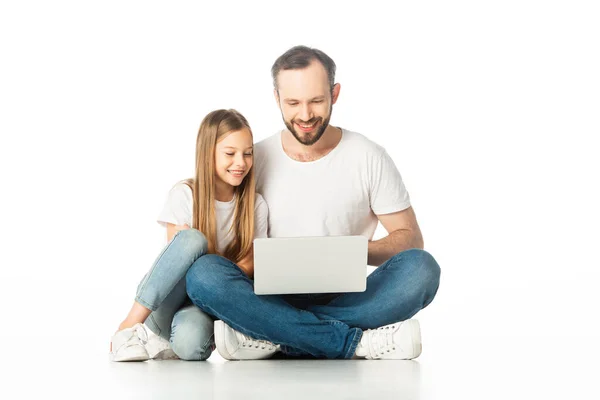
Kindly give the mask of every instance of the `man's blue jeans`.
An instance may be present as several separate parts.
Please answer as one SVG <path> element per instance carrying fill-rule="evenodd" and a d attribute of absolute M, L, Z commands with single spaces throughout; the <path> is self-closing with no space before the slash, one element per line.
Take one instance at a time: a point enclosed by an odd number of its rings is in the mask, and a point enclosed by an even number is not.
<path fill-rule="evenodd" d="M 367 288 L 365 292 L 336 294 L 292 295 L 255 295 L 253 287 L 253 281 L 234 263 L 218 255 L 208 254 L 201 257 L 191 266 L 186 276 L 187 293 L 192 302 L 202 310 L 222 320 L 237 331 L 257 339 L 270 341 L 281 345 L 281 351 L 286 355 L 347 359 L 352 357 L 365 329 L 370 329 L 409 319 L 433 300 L 439 285 L 440 267 L 432 256 L 424 250 L 412 249 L 398 254 L 377 268 L 367 279 Z"/>

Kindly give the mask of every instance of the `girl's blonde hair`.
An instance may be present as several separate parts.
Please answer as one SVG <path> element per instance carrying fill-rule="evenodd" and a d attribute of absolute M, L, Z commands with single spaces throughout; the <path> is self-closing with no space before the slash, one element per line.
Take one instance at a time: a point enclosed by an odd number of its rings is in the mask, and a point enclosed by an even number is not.
<path fill-rule="evenodd" d="M 234 234 L 231 242 L 222 253 L 216 252 L 216 241 L 217 237 L 215 207 L 215 153 L 216 143 L 232 132 L 246 129 L 252 134 L 250 127 L 245 117 L 233 109 L 220 109 L 209 113 L 202 121 L 199 130 L 196 143 L 196 156 L 195 177 L 184 181 L 193 191 L 193 206 L 192 227 L 202 232 L 208 241 L 208 253 L 219 254 L 237 263 L 251 253 L 254 234 L 255 180 L 254 175 L 254 168 L 252 167 L 240 185 L 234 188 L 235 208 L 233 222 L 231 228 Z"/>

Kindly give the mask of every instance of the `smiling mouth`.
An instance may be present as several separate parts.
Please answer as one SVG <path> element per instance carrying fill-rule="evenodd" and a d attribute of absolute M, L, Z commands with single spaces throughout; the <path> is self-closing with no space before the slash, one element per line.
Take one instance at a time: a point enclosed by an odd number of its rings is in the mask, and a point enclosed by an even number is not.
<path fill-rule="evenodd" d="M 308 123 L 310 124 L 304 123 L 294 122 L 296 126 L 298 126 L 299 127 L 301 131 L 306 132 L 306 133 L 312 131 L 317 125 L 319 121 L 318 119 L 313 122 L 314 123 Z"/>
<path fill-rule="evenodd" d="M 238 177 L 242 176 L 245 172 L 244 170 L 228 170 L 228 172 L 234 176 Z"/>

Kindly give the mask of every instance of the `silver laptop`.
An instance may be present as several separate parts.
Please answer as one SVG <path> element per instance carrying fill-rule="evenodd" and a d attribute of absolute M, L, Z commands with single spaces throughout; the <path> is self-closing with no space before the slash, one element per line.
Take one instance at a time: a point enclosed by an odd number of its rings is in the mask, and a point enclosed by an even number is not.
<path fill-rule="evenodd" d="M 256 294 L 284 294 L 362 292 L 366 290 L 367 263 L 367 255 L 368 239 L 363 236 L 334 236 L 330 237 L 270 238 L 254 239 L 254 289 Z"/>

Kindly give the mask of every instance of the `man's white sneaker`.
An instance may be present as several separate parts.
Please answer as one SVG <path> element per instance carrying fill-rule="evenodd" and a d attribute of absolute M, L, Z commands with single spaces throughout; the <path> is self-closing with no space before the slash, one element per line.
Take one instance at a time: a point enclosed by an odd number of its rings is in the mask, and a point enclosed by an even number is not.
<path fill-rule="evenodd" d="M 376 359 L 386 359 L 405 360 L 417 358 L 421 354 L 422 348 L 419 322 L 415 319 L 410 319 L 405 321 L 399 322 L 374 329 L 364 331 L 360 342 L 356 349 L 355 356 L 373 360 Z"/>
<path fill-rule="evenodd" d="M 178 360 L 179 358 L 174 352 L 171 347 L 169 341 L 151 332 L 147 335 L 149 336 L 148 340 L 145 346 L 148 353 L 150 359 L 157 360 Z"/>
<path fill-rule="evenodd" d="M 111 348 L 110 359 L 113 361 L 144 361 L 149 359 L 148 353 L 145 347 L 145 343 L 147 342 L 147 334 L 142 324 L 136 324 L 131 328 L 127 328 L 119 331 L 114 334 L 111 340 Z"/>
<path fill-rule="evenodd" d="M 219 353 L 224 359 L 231 360 L 255 360 L 271 358 L 281 347 L 265 340 L 257 340 L 243 334 L 235 330 L 222 321 L 216 320 L 214 326 L 214 330 L 216 347 Z"/>

